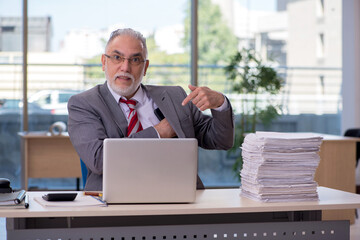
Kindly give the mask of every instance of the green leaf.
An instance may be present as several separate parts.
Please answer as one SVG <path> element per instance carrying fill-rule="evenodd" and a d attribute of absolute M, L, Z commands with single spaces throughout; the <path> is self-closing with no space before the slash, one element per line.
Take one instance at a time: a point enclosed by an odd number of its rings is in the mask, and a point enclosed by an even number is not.
<path fill-rule="evenodd" d="M 242 112 L 240 115 L 240 120 L 235 123 L 235 139 L 233 148 L 229 150 L 229 154 L 238 154 L 232 169 L 240 182 L 239 170 L 242 168 L 242 159 L 241 152 L 239 149 L 244 140 L 244 133 L 256 132 L 256 125 L 259 121 L 265 125 L 263 126 L 269 126 L 273 120 L 278 117 L 282 107 L 272 103 L 271 99 L 269 99 L 260 107 L 257 100 L 259 94 L 267 94 L 270 96 L 280 93 L 283 83 L 277 72 L 274 68 L 267 66 L 263 64 L 259 54 L 253 49 L 242 49 L 242 50 L 234 53 L 229 62 L 224 68 L 228 80 L 233 82 L 232 89 L 235 93 L 242 94 L 241 103 Z M 245 98 L 250 96 L 252 98 Z"/>

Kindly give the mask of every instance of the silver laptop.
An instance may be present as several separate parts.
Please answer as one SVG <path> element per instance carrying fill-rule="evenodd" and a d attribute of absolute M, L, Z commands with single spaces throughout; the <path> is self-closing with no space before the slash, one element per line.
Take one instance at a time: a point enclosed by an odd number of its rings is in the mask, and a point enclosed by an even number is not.
<path fill-rule="evenodd" d="M 121 138 L 110 138 L 104 140 L 103 157 L 103 200 L 109 203 L 175 203 L 182 202 L 186 203 L 195 201 L 196 195 L 197 165 L 198 155 L 198 145 L 196 139 L 155 139 L 147 138 L 143 139 Z"/>

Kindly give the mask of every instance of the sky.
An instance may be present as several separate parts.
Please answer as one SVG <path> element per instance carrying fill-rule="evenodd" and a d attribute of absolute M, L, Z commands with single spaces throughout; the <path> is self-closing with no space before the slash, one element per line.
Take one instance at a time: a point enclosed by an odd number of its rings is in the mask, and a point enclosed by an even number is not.
<path fill-rule="evenodd" d="M 59 1 L 53 0 L 28 0 L 28 17 L 39 17 L 52 16 L 53 36 L 52 50 L 56 51 L 61 40 L 70 29 L 104 29 L 110 26 L 122 24 L 121 26 L 131 27 L 140 31 L 154 31 L 160 28 L 172 25 L 183 23 L 185 16 L 185 11 L 188 0 L 138 0 L 134 1 L 122 0 L 63 0 Z M 0 17 L 15 16 L 21 16 L 22 0 L 0 0 Z M 244 6 L 248 6 L 251 10 L 274 10 L 275 6 L 276 0 L 233 0 L 237 1 Z"/>

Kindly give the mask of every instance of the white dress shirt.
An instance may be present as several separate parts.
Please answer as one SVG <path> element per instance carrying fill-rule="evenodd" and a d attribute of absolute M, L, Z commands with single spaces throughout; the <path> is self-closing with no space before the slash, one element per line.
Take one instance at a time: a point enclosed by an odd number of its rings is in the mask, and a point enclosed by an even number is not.
<path fill-rule="evenodd" d="M 136 110 L 138 115 L 138 118 L 142 125 L 143 129 L 154 126 L 160 122 L 159 120 L 154 113 L 154 111 L 157 107 L 157 106 L 152 99 L 148 96 L 147 95 L 145 91 L 140 87 L 133 97 L 131 99 L 135 100 L 137 102 L 136 106 Z M 126 117 L 130 114 L 130 109 L 126 103 L 123 103 L 119 102 L 121 96 L 114 92 L 108 83 L 107 83 L 110 91 L 124 113 Z"/>

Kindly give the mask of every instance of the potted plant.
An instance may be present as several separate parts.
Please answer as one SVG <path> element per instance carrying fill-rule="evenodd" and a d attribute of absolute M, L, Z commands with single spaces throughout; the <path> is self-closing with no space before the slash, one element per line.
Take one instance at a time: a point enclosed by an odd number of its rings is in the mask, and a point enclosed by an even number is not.
<path fill-rule="evenodd" d="M 280 115 L 281 105 L 276 103 L 274 96 L 281 91 L 283 81 L 274 68 L 263 63 L 261 57 L 252 49 L 243 49 L 230 58 L 230 62 L 224 69 L 227 76 L 227 79 L 233 82 L 232 89 L 234 92 L 239 94 L 240 100 L 240 109 L 239 118 L 235 122 L 235 142 L 233 147 L 228 153 L 236 153 L 236 159 L 232 169 L 236 172 L 236 176 L 240 179 L 239 171 L 242 166 L 242 160 L 240 147 L 244 140 L 246 133 L 255 132 L 257 123 L 261 123 L 265 126 L 269 126 L 272 121 Z"/>

